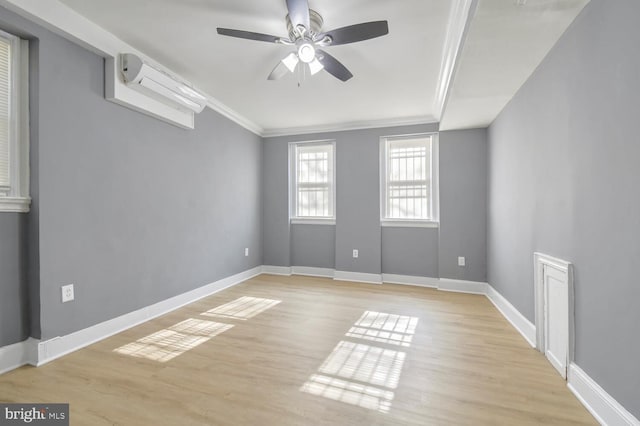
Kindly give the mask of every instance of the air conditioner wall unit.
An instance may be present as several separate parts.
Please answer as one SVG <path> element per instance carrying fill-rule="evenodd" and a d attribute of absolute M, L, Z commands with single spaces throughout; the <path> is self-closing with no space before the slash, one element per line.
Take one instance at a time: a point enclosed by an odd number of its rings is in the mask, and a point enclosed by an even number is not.
<path fill-rule="evenodd" d="M 199 113 L 204 109 L 207 104 L 208 100 L 206 96 L 188 85 L 178 80 L 167 73 L 151 65 L 135 54 L 128 54 L 120 54 L 120 65 L 123 78 L 127 86 L 153 97 L 163 102 L 180 109 Z"/>

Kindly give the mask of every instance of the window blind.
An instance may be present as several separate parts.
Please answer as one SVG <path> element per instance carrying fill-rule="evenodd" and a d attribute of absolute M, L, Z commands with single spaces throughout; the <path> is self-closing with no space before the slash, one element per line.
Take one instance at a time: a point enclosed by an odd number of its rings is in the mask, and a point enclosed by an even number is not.
<path fill-rule="evenodd" d="M 295 216 L 300 217 L 333 217 L 333 144 L 298 144 L 296 148 L 296 198 L 295 202 L 296 208 Z"/>
<path fill-rule="evenodd" d="M 386 218 L 395 219 L 430 219 L 431 213 L 431 136 L 412 139 L 407 138 L 392 140 L 387 140 L 386 153 Z"/>
<path fill-rule="evenodd" d="M 3 187 L 8 188 L 10 183 L 9 178 L 9 153 L 10 131 L 10 122 L 11 118 L 10 114 L 11 78 L 11 44 L 0 36 L 0 191 Z"/>

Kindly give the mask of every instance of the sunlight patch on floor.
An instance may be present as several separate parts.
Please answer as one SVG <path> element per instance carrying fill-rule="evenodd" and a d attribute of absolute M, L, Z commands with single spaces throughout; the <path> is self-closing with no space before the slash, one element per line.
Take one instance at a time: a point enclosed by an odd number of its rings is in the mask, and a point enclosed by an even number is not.
<path fill-rule="evenodd" d="M 243 296 L 233 301 L 217 307 L 203 313 L 202 315 L 206 316 L 226 318 L 240 320 L 246 320 L 254 317 L 280 303 L 281 303 L 281 300 L 277 300 Z"/>
<path fill-rule="evenodd" d="M 341 341 L 318 370 L 320 373 L 392 389 L 397 387 L 406 355 L 404 352 L 345 341 Z"/>
<path fill-rule="evenodd" d="M 385 390 L 378 388 L 327 376 L 313 374 L 301 389 L 304 392 L 353 405 L 382 412 L 388 412 L 395 394 L 391 391 Z"/>
<path fill-rule="evenodd" d="M 233 327 L 233 325 L 191 318 L 159 331 L 139 339 L 133 342 L 120 347 L 114 350 L 114 352 L 121 354 L 139 358 L 144 358 L 159 362 L 167 362 L 184 353 L 198 346 L 216 336 Z"/>
<path fill-rule="evenodd" d="M 356 338 L 400 346 L 409 347 L 412 341 L 417 325 L 418 321 L 417 317 L 404 316 L 378 312 L 366 311 L 354 325 L 346 334 L 347 337 Z"/>
<path fill-rule="evenodd" d="M 303 392 L 385 413 L 391 409 L 395 389 L 398 387 L 402 370 L 406 357 L 406 352 L 396 350 L 397 346 L 410 347 L 418 322 L 418 318 L 370 311 L 365 311 L 361 317 L 345 335 L 349 340 L 340 341 L 316 372 L 299 388 Z M 364 339 L 368 344 L 360 343 Z"/>

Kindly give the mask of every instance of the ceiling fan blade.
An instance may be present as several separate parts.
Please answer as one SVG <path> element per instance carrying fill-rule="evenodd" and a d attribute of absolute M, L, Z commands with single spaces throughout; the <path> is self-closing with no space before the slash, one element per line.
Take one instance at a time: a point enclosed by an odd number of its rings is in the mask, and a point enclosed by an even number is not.
<path fill-rule="evenodd" d="M 353 77 L 353 74 L 340 62 L 332 56 L 327 53 L 323 51 L 319 50 L 318 61 L 323 65 L 325 70 L 335 77 L 344 82 L 348 80 Z"/>
<path fill-rule="evenodd" d="M 370 39 L 386 35 L 389 31 L 387 21 L 374 21 L 365 23 L 357 24 L 336 29 L 319 35 L 318 38 L 321 39 L 328 35 L 332 40 L 331 45 L 341 45 Z"/>
<path fill-rule="evenodd" d="M 218 34 L 233 37 L 239 38 L 259 41 L 276 43 L 280 42 L 281 38 L 276 36 L 258 33 L 246 31 L 232 29 L 222 28 L 217 28 Z"/>
<path fill-rule="evenodd" d="M 294 28 L 302 24 L 308 31 L 310 28 L 310 21 L 308 0 L 286 0 L 286 2 L 290 20 Z"/>

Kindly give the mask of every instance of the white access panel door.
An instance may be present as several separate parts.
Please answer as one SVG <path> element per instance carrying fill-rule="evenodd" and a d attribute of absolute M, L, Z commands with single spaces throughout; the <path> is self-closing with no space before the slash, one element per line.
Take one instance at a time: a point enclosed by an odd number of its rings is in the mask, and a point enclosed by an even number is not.
<path fill-rule="evenodd" d="M 551 363 L 566 380 L 567 374 L 568 355 L 569 347 L 569 293 L 568 276 L 567 272 L 553 267 L 549 265 L 544 265 L 543 270 L 544 296 L 545 349 L 545 354 Z"/>

